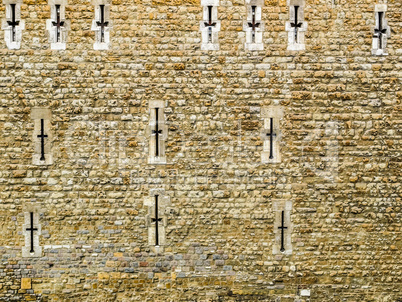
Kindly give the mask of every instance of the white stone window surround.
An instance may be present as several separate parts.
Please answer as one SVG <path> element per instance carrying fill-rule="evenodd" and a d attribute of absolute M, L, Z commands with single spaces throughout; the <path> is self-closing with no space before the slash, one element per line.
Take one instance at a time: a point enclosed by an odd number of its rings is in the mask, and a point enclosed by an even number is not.
<path fill-rule="evenodd" d="M 164 112 L 165 108 L 165 101 L 159 100 L 151 100 L 149 103 L 149 108 L 150 120 L 148 128 L 149 146 L 149 151 L 148 164 L 166 164 L 165 145 L 168 135 L 168 129 L 165 120 L 165 116 Z M 158 108 L 158 129 L 162 131 L 159 135 L 159 143 L 158 148 L 159 152 L 159 156 L 156 156 L 156 140 L 155 135 L 153 132 L 156 128 L 156 108 Z"/>
<path fill-rule="evenodd" d="M 264 128 L 261 133 L 261 138 L 263 141 L 263 150 L 261 154 L 261 163 L 281 163 L 281 151 L 280 144 L 282 137 L 282 132 L 280 128 L 282 119 L 283 119 L 284 111 L 282 106 L 273 105 L 271 106 L 263 107 L 261 111 L 261 117 L 263 118 Z M 273 145 L 273 158 L 270 158 L 270 137 L 266 134 L 271 132 L 271 117 L 273 122 L 273 131 L 275 135 L 272 139 Z"/>
<path fill-rule="evenodd" d="M 160 188 L 156 188 L 150 190 L 149 196 L 144 199 L 144 206 L 148 207 L 148 213 L 145 218 L 146 222 L 146 226 L 148 229 L 148 245 L 154 248 L 157 252 L 162 250 L 164 245 L 166 245 L 166 234 L 167 220 L 167 216 L 170 212 L 170 207 L 171 203 L 170 198 L 171 197 L 166 194 L 164 189 Z M 159 234 L 158 245 L 155 245 L 156 241 L 156 229 L 155 224 L 156 222 L 152 220 L 155 216 L 155 195 L 158 195 L 158 216 L 161 220 L 158 224 L 158 232 Z"/>
<path fill-rule="evenodd" d="M 22 0 L 3 0 L 3 4 L 5 5 L 6 13 L 6 17 L 2 23 L 2 28 L 4 31 L 4 36 L 8 49 L 20 49 L 21 45 L 22 36 L 22 32 L 25 28 L 25 21 L 21 19 L 21 8 Z M 15 27 L 15 33 L 13 36 L 13 27 L 7 22 L 12 21 L 12 4 L 15 4 L 15 21 L 20 22 Z"/>
<path fill-rule="evenodd" d="M 36 204 L 26 204 L 23 209 L 24 213 L 24 222 L 22 230 L 25 238 L 24 241 L 24 245 L 22 248 L 22 257 L 42 257 L 42 248 L 40 245 L 41 226 L 40 221 L 40 206 Z M 31 231 L 27 230 L 31 228 L 31 213 L 33 213 L 33 227 L 38 230 L 33 231 L 33 242 L 34 252 L 31 252 Z"/>
<path fill-rule="evenodd" d="M 112 28 L 112 23 L 110 19 L 110 5 L 109 1 L 105 0 L 93 0 L 92 2 L 95 8 L 95 18 L 92 22 L 91 30 L 95 32 L 95 41 L 93 45 L 93 50 L 107 50 L 111 48 L 110 35 Z M 101 11 L 100 6 L 104 4 L 104 21 L 108 22 L 108 25 L 104 29 L 104 41 L 101 41 L 101 27 L 96 24 L 101 21 Z"/>
<path fill-rule="evenodd" d="M 201 0 L 201 4 L 203 7 L 203 19 L 200 23 L 200 29 L 202 37 L 201 50 L 219 50 L 219 46 L 218 35 L 221 27 L 221 23 L 218 19 L 218 12 L 219 0 Z M 210 27 L 204 24 L 209 22 L 209 6 L 212 6 L 212 11 L 211 22 L 216 23 L 215 26 L 211 26 L 211 31 L 212 33 L 210 42 L 209 35 Z"/>
<path fill-rule="evenodd" d="M 264 4 L 264 0 L 246 0 L 246 4 L 247 18 L 243 23 L 243 30 L 245 31 L 246 35 L 245 49 L 250 51 L 259 50 L 264 50 L 263 40 L 264 22 L 262 22 L 262 8 Z M 252 22 L 253 14 L 252 7 L 255 6 L 255 22 L 260 24 L 255 28 L 254 35 L 254 43 L 253 40 L 253 30 L 248 24 Z"/>
<path fill-rule="evenodd" d="M 287 0 L 289 9 L 289 20 L 290 21 L 286 22 L 285 29 L 288 33 L 288 45 L 287 49 L 296 51 L 305 50 L 305 33 L 307 30 L 307 23 L 304 19 L 304 15 L 305 1 L 303 0 Z M 297 32 L 297 41 L 295 34 L 295 28 L 290 25 L 295 22 L 295 6 L 298 6 L 297 15 L 297 23 L 301 23 L 301 27 L 298 27 Z"/>
<path fill-rule="evenodd" d="M 51 50 L 66 50 L 66 44 L 68 35 L 69 25 L 69 21 L 65 17 L 65 8 L 67 4 L 67 0 L 48 0 L 48 5 L 50 6 L 51 18 L 46 21 L 46 28 L 49 34 L 49 39 L 51 46 Z M 57 43 L 57 37 L 56 26 L 53 25 L 53 22 L 57 22 L 57 18 L 56 5 L 60 5 L 60 21 L 64 22 L 63 26 L 60 29 L 60 38 Z"/>
<path fill-rule="evenodd" d="M 387 6 L 387 4 L 377 4 L 375 5 L 375 9 L 374 16 L 375 24 L 372 29 L 373 34 L 372 43 L 372 54 L 375 55 L 381 56 L 382 55 L 388 55 L 387 48 L 387 39 L 390 38 L 391 31 L 386 18 Z M 379 39 L 375 32 L 375 30 L 379 28 L 379 22 L 380 24 L 379 16 L 379 12 L 383 12 L 382 17 L 381 24 L 382 22 L 382 28 L 386 30 L 386 33 L 382 35 L 382 41 L 381 39 L 382 47 L 383 48 L 379 48 Z"/>
<path fill-rule="evenodd" d="M 291 220 L 292 201 L 286 200 L 274 200 L 273 203 L 274 225 L 274 235 L 273 254 L 280 254 L 291 255 L 293 251 L 292 246 L 292 232 L 293 228 Z M 282 211 L 284 211 L 284 225 L 286 228 L 284 231 L 284 246 L 285 250 L 281 252 L 281 229 L 278 227 L 282 226 Z"/>
<path fill-rule="evenodd" d="M 40 108 L 36 107 L 31 109 L 31 118 L 34 124 L 34 129 L 32 139 L 34 148 L 34 152 L 32 161 L 34 165 L 49 165 L 53 164 L 52 147 L 52 141 L 51 122 L 52 116 L 50 108 Z M 44 140 L 44 146 L 45 160 L 41 160 L 41 138 L 37 136 L 41 134 L 41 122 L 42 118 L 44 121 L 44 134 L 48 136 Z"/>

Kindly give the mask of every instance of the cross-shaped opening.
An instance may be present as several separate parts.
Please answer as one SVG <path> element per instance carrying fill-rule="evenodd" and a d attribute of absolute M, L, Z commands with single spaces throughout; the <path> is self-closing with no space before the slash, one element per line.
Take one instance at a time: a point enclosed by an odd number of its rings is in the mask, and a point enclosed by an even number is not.
<path fill-rule="evenodd" d="M 8 25 L 11 26 L 11 41 L 14 42 L 16 41 L 16 26 L 20 25 L 19 24 L 19 21 L 16 21 L 16 4 L 14 3 L 15 4 L 10 4 L 11 14 L 11 21 L 7 21 Z"/>
<path fill-rule="evenodd" d="M 260 22 L 256 22 L 256 6 L 251 6 L 252 20 L 252 22 L 248 22 L 248 26 L 252 29 L 252 43 L 255 43 L 255 30 L 260 26 Z"/>
<path fill-rule="evenodd" d="M 273 118 L 270 118 L 270 132 L 266 133 L 266 136 L 269 136 L 270 142 L 270 152 L 269 159 L 273 159 L 274 158 L 273 155 L 273 137 L 277 136 L 276 135 L 276 134 L 273 129 Z"/>
<path fill-rule="evenodd" d="M 34 213 L 32 212 L 30 212 L 30 228 L 27 228 L 26 231 L 29 231 L 31 236 L 30 237 L 30 253 L 34 253 L 34 233 L 32 232 L 39 230 L 36 228 L 34 228 Z"/>
<path fill-rule="evenodd" d="M 41 155 L 40 160 L 44 161 L 45 159 L 45 148 L 44 139 L 48 137 L 48 135 L 44 134 L 44 119 L 41 119 L 41 134 L 37 135 L 37 137 L 41 139 Z"/>
<path fill-rule="evenodd" d="M 100 28 L 100 42 L 105 42 L 104 35 L 105 37 L 105 27 L 107 27 L 109 22 L 107 21 L 105 21 L 105 5 L 99 5 L 100 17 L 100 21 L 97 21 L 96 23 Z"/>
<path fill-rule="evenodd" d="M 302 22 L 298 22 L 298 14 L 299 6 L 294 6 L 294 22 L 292 22 L 291 21 L 290 26 L 294 28 L 294 42 L 297 43 L 298 43 L 298 28 L 301 28 L 302 24 Z"/>
<path fill-rule="evenodd" d="M 378 38 L 378 49 L 383 49 L 383 35 L 385 35 L 387 31 L 387 29 L 383 27 L 384 12 L 377 12 L 377 16 L 378 28 L 377 27 L 374 31 L 374 37 L 377 38 Z"/>
<path fill-rule="evenodd" d="M 284 226 L 284 211 L 282 211 L 281 216 L 281 226 L 280 226 L 277 228 L 281 230 L 281 247 L 280 251 L 283 252 L 285 251 L 284 242 L 284 230 L 288 228 Z"/>
<path fill-rule="evenodd" d="M 208 6 L 208 22 L 204 22 L 205 26 L 208 27 L 208 43 L 212 43 L 212 27 L 214 27 L 216 26 L 216 22 L 212 22 L 212 10 L 213 6 Z"/>
<path fill-rule="evenodd" d="M 55 5 L 56 17 L 56 22 L 53 21 L 52 23 L 56 28 L 56 42 L 60 42 L 61 31 L 61 27 L 65 26 L 64 25 L 64 21 L 61 21 L 60 10 L 61 5 Z"/>
<path fill-rule="evenodd" d="M 155 155 L 156 157 L 160 156 L 159 151 L 159 142 L 160 140 L 159 135 L 163 134 L 161 129 L 159 129 L 159 108 L 155 108 L 155 130 L 152 130 L 152 133 L 155 134 Z"/>
<path fill-rule="evenodd" d="M 159 246 L 159 222 L 162 221 L 162 218 L 159 218 L 158 209 L 158 195 L 155 195 L 155 214 L 154 212 L 155 218 L 150 219 L 153 221 L 151 222 L 155 222 L 155 245 L 158 246 Z"/>

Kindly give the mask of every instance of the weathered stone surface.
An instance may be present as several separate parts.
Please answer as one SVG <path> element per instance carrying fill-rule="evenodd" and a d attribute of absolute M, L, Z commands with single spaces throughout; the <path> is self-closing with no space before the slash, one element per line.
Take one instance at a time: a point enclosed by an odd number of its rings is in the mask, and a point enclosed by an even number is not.
<path fill-rule="evenodd" d="M 303 52 L 287 50 L 288 40 L 285 24 L 289 19 L 288 0 L 265 0 L 262 9 L 264 51 L 246 51 L 243 23 L 246 19 L 246 3 L 242 1 L 220 1 L 217 14 L 221 24 L 218 51 L 202 51 L 199 25 L 202 18 L 201 2 L 197 0 L 110 1 L 111 47 L 108 51 L 93 50 L 94 34 L 91 28 L 95 7 L 88 1 L 68 0 L 65 18 L 71 21 L 65 51 L 51 50 L 45 24 L 50 15 L 48 1 L 23 0 L 20 17 L 25 21 L 20 50 L 8 50 L 2 29 L 0 34 L 0 301 L 284 301 L 402 301 L 401 282 L 402 130 L 402 41 L 400 1 L 349 1 L 305 0 L 304 17 L 308 24 Z M 146 217 L 150 213 L 144 202 L 152 189 L 163 189 L 172 205 L 166 214 L 164 250 L 149 245 Z M 168 132 L 165 149 L 166 165 L 148 165 L 150 102 L 163 102 Z M 264 107 L 283 107 L 280 144 L 281 163 L 261 163 Z M 53 160 L 50 165 L 33 165 L 35 125 L 31 117 L 37 107 L 51 110 L 50 130 Z M 37 204 L 40 208 L 42 254 L 37 258 L 22 258 L 24 214 L 25 204 Z M 292 254 L 272 254 L 276 231 L 273 204 L 291 202 Z M 387 56 L 373 56 L 371 52 L 375 4 L 388 2 L 386 16 L 391 30 Z M 5 20 L 5 4 L 0 2 L 0 19 Z"/>
<path fill-rule="evenodd" d="M 31 278 L 21 278 L 21 289 L 31 289 L 32 287 L 31 282 Z"/>

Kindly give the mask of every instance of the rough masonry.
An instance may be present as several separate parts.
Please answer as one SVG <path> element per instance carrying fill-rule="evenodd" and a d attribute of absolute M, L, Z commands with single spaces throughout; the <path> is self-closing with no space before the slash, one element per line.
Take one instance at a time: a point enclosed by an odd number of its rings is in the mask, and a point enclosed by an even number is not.
<path fill-rule="evenodd" d="M 402 2 L 398 0 L 264 0 L 228 1 L 190 0 L 98 1 L 57 0 L 4 0 L 0 5 L 0 204 L 0 301 L 367 301 L 402 302 L 401 259 L 402 33 Z"/>

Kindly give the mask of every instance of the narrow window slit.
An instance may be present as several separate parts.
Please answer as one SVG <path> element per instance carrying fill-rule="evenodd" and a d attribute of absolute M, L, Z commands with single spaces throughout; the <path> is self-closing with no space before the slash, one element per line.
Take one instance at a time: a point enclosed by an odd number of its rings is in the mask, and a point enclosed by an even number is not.
<path fill-rule="evenodd" d="M 274 158 L 273 155 L 273 137 L 277 136 L 276 135 L 273 130 L 273 118 L 270 118 L 270 132 L 265 135 L 269 136 L 270 140 L 270 152 L 269 159 L 273 159 Z"/>
<path fill-rule="evenodd" d="M 252 6 L 252 22 L 247 23 L 252 30 L 252 43 L 255 43 L 255 32 L 256 28 L 258 28 L 260 24 L 259 22 L 256 22 L 256 6 Z"/>
<path fill-rule="evenodd" d="M 165 121 L 164 111 L 165 107 L 164 101 L 154 100 L 156 101 L 150 101 L 149 107 L 150 119 L 149 127 L 147 131 L 149 138 L 149 151 L 148 164 L 166 164 L 166 154 L 165 149 L 167 137 L 168 130 Z"/>
<path fill-rule="evenodd" d="M 160 140 L 159 135 L 163 134 L 161 129 L 159 129 L 159 108 L 155 108 L 155 130 L 153 130 L 153 134 L 155 134 L 155 156 L 158 157 L 159 157 L 159 142 Z"/>
<path fill-rule="evenodd" d="M 18 26 L 20 22 L 16 20 L 16 4 L 14 3 L 15 4 L 10 4 L 11 12 L 11 21 L 7 21 L 8 25 L 11 26 L 11 41 L 14 42 L 16 41 L 16 26 Z"/>
<path fill-rule="evenodd" d="M 281 246 L 280 251 L 283 252 L 285 251 L 284 240 L 284 230 L 288 228 L 284 226 L 284 216 L 285 214 L 283 210 L 281 213 L 281 225 L 277 228 L 281 230 Z"/>
<path fill-rule="evenodd" d="M 4 30 L 4 39 L 6 43 L 8 49 L 20 49 L 22 37 L 22 33 L 25 28 L 25 21 L 21 19 L 21 8 L 22 0 L 5 0 L 5 13 L 6 19 L 2 23 L 2 30 Z"/>
<path fill-rule="evenodd" d="M 39 213 L 40 209 L 38 204 L 29 203 L 24 205 L 24 219 L 23 230 L 25 239 L 24 240 L 24 245 L 22 248 L 22 257 L 42 257 L 42 248 L 40 245 L 41 226 L 39 221 L 40 215 Z"/>
<path fill-rule="evenodd" d="M 154 212 L 155 218 L 152 218 L 152 222 L 155 222 L 155 245 L 158 246 L 159 246 L 159 222 L 163 221 L 162 220 L 162 218 L 159 218 L 158 209 L 158 199 L 159 195 L 155 195 L 155 214 Z"/>
<path fill-rule="evenodd" d="M 32 139 L 34 151 L 32 159 L 34 165 L 49 165 L 53 164 L 52 146 L 52 139 L 53 137 L 51 131 L 51 110 L 48 108 L 41 108 L 32 108 L 31 113 L 31 117 L 34 123 L 34 130 L 32 134 Z"/>
<path fill-rule="evenodd" d="M 103 43 L 105 42 L 105 27 L 107 27 L 109 23 L 108 21 L 105 21 L 105 5 L 99 5 L 100 13 L 100 21 L 98 21 L 96 22 L 98 27 L 100 27 L 100 42 Z"/>
<path fill-rule="evenodd" d="M 293 24 L 291 21 L 291 27 L 295 28 L 294 29 L 294 39 L 295 43 L 299 43 L 298 34 L 298 29 L 301 28 L 302 24 L 302 22 L 298 22 L 298 14 L 299 6 L 294 6 L 294 16 L 295 16 Z"/>
<path fill-rule="evenodd" d="M 246 7 L 247 14 L 247 18 L 243 23 L 243 29 L 246 33 L 245 38 L 245 49 L 250 51 L 263 50 L 264 48 L 263 38 L 264 22 L 262 22 L 262 7 L 265 3 L 261 0 L 250 0 Z"/>
<path fill-rule="evenodd" d="M 262 130 L 261 134 L 261 138 L 263 141 L 263 147 L 261 155 L 261 161 L 264 163 L 281 163 L 281 151 L 280 145 L 282 133 L 280 123 L 283 117 L 283 108 L 279 106 L 273 105 L 275 106 L 263 107 L 261 114 L 262 115 L 264 128 Z"/>
<path fill-rule="evenodd" d="M 44 139 L 48 137 L 48 135 L 44 134 L 44 119 L 41 119 L 41 134 L 36 136 L 41 139 L 41 155 L 40 160 L 44 161 L 45 159 L 45 146 Z"/>
<path fill-rule="evenodd" d="M 56 42 L 61 42 L 61 27 L 65 26 L 64 25 L 64 21 L 61 21 L 60 10 L 60 5 L 55 5 L 56 15 L 56 22 L 52 21 L 53 26 L 55 26 L 56 36 Z"/>
<path fill-rule="evenodd" d="M 288 45 L 287 49 L 295 51 L 305 50 L 305 34 L 307 30 L 307 23 L 304 19 L 305 0 L 289 0 L 289 21 L 286 22 L 285 28 L 288 33 Z"/>
<path fill-rule="evenodd" d="M 38 231 L 38 229 L 36 228 L 34 228 L 34 213 L 32 212 L 30 212 L 30 228 L 28 228 L 25 230 L 30 232 L 30 253 L 34 253 L 34 231 Z"/>
<path fill-rule="evenodd" d="M 275 217 L 274 226 L 274 231 L 275 237 L 273 247 L 273 254 L 281 254 L 288 255 L 292 254 L 293 249 L 292 246 L 292 234 L 293 228 L 291 218 L 291 213 L 293 205 L 291 200 L 273 200 L 272 204 Z"/>
<path fill-rule="evenodd" d="M 219 50 L 218 35 L 220 28 L 220 22 L 217 18 L 219 2 L 219 0 L 201 0 L 201 4 L 203 11 L 202 20 L 200 21 L 201 41 L 201 50 Z"/>
<path fill-rule="evenodd" d="M 374 37 L 378 38 L 378 49 L 383 49 L 383 35 L 386 35 L 387 31 L 387 29 L 383 27 L 383 24 L 384 12 L 378 12 L 378 28 L 375 29 L 375 32 Z"/>
<path fill-rule="evenodd" d="M 166 245 L 166 233 L 167 221 L 166 214 L 169 213 L 170 199 L 165 193 L 164 189 L 159 188 L 150 190 L 149 197 L 144 200 L 144 205 L 148 207 L 148 213 L 146 216 L 146 225 L 148 229 L 148 245 L 153 248 L 157 252 L 163 251 L 163 246 Z"/>
<path fill-rule="evenodd" d="M 215 27 L 216 23 L 217 22 L 212 22 L 212 10 L 213 6 L 208 6 L 208 22 L 205 22 L 205 26 L 208 27 L 208 43 L 212 43 L 212 27 Z"/>
<path fill-rule="evenodd" d="M 387 46 L 388 39 L 391 35 L 391 30 L 389 26 L 386 18 L 387 6 L 386 4 L 376 4 L 374 11 L 374 24 L 372 40 L 372 55 L 388 55 Z"/>

